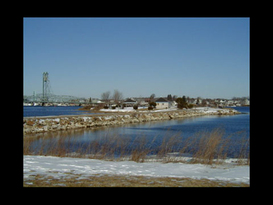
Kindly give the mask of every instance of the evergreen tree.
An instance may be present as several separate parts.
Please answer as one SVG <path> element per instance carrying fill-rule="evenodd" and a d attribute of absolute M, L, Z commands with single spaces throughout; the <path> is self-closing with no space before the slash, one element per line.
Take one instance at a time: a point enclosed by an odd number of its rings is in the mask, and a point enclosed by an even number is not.
<path fill-rule="evenodd" d="M 185 96 L 181 97 L 183 98 L 180 97 L 176 99 L 177 105 L 177 106 L 179 109 L 188 108 L 188 106 L 187 101 Z"/>

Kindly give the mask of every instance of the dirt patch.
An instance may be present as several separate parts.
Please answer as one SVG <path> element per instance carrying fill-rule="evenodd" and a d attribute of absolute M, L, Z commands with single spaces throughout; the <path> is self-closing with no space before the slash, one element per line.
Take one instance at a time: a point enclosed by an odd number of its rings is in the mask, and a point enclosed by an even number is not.
<path fill-rule="evenodd" d="M 179 178 L 169 177 L 154 177 L 142 176 L 120 175 L 95 175 L 87 177 L 85 176 L 72 174 L 68 173 L 68 177 L 64 177 L 57 179 L 50 176 L 44 177 L 46 176 L 39 175 L 33 176 L 29 179 L 25 179 L 23 186 L 26 187 L 249 187 L 249 184 L 241 183 L 231 183 L 227 181 L 212 180 L 204 179 Z"/>

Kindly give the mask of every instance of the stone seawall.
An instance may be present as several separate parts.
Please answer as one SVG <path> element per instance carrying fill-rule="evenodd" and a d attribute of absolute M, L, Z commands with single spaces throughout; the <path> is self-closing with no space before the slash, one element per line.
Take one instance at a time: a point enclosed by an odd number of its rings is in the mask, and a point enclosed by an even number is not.
<path fill-rule="evenodd" d="M 35 133 L 52 131 L 56 131 L 81 128 L 88 128 L 106 126 L 120 125 L 132 123 L 137 123 L 153 121 L 166 120 L 177 119 L 187 117 L 199 116 L 206 115 L 227 115 L 240 114 L 236 110 L 230 109 L 199 110 L 196 110 L 184 110 L 161 112 L 144 112 L 122 113 L 94 115 L 87 115 L 65 116 L 43 117 L 27 117 L 23 118 L 23 134 L 31 133 Z"/>

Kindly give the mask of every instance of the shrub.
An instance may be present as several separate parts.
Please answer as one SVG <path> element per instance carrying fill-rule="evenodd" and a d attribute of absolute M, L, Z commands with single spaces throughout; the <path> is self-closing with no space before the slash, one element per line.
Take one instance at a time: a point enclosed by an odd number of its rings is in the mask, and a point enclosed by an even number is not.
<path fill-rule="evenodd" d="M 138 109 L 138 105 L 134 105 L 133 107 L 136 111 Z"/>
<path fill-rule="evenodd" d="M 102 108 L 106 109 L 110 108 L 106 105 Z"/>
<path fill-rule="evenodd" d="M 148 110 L 153 110 L 153 108 L 154 107 L 150 106 L 149 105 Z"/>
<path fill-rule="evenodd" d="M 150 107 L 156 108 L 156 103 L 154 102 L 149 102 Z"/>
<path fill-rule="evenodd" d="M 177 104 L 177 108 L 181 109 L 186 108 L 188 108 L 188 104 L 187 104 L 185 96 L 181 97 L 183 98 L 177 98 L 176 100 Z"/>
<path fill-rule="evenodd" d="M 188 107 L 189 109 L 190 107 L 190 109 L 194 107 L 194 105 L 193 104 L 189 104 Z"/>

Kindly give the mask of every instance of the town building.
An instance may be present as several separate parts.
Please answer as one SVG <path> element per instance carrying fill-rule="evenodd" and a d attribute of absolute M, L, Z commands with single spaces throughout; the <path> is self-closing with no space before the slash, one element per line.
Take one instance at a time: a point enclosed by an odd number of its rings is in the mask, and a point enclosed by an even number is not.
<path fill-rule="evenodd" d="M 123 103 L 123 105 L 124 103 L 126 107 L 133 107 L 136 103 L 137 105 L 137 101 L 131 98 L 126 99 Z"/>
<path fill-rule="evenodd" d="M 171 107 L 171 106 L 170 102 L 165 99 L 161 97 L 162 98 L 160 98 L 155 101 L 156 105 L 156 108 L 159 109 L 167 109 Z"/>

